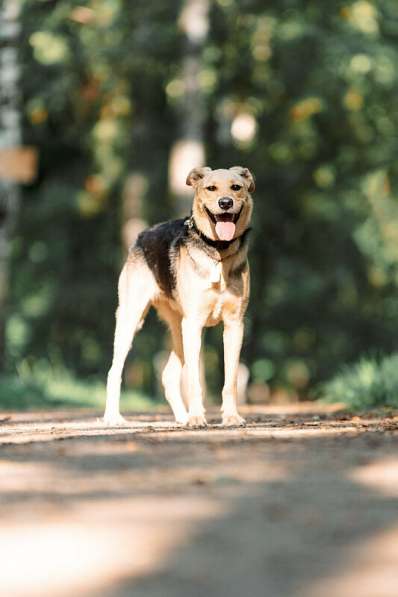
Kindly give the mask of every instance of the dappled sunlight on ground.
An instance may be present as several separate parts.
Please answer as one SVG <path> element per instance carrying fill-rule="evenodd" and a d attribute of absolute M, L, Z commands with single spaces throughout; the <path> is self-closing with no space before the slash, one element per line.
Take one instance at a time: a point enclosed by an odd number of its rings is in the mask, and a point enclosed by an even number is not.
<path fill-rule="evenodd" d="M 353 470 L 350 475 L 350 478 L 356 482 L 375 491 L 379 491 L 383 494 L 398 497 L 398 458 L 388 457 L 375 462 L 372 462 Z M 397 546 L 398 544 L 398 536 L 397 538 Z"/>
<path fill-rule="evenodd" d="M 339 569 L 332 571 L 333 575 L 323 579 L 304 593 L 302 597 L 351 597 L 356 594 L 362 597 L 396 597 L 398 589 L 398 569 L 397 564 L 398 526 L 373 536 L 367 541 L 354 545 L 346 555 L 345 562 Z"/>
<path fill-rule="evenodd" d="M 174 547 L 189 539 L 190 529 L 204 519 L 215 517 L 220 506 L 207 499 L 195 499 L 185 502 L 169 504 L 166 498 L 162 503 L 142 501 L 112 500 L 105 505 L 101 504 L 94 514 L 89 504 L 79 503 L 77 512 L 73 509 L 61 516 L 52 512 L 33 517 L 27 513 L 28 522 L 23 520 L 3 525 L 0 540 L 0 552 L 2 556 L 1 590 L 3 595 L 47 595 L 62 594 L 74 590 L 80 593 L 97 588 L 126 576 L 132 577 L 155 571 Z"/>
<path fill-rule="evenodd" d="M 294 408 L 246 409 L 246 429 L 222 429 L 217 412 L 209 412 L 209 430 L 187 430 L 172 425 L 169 414 L 133 415 L 127 428 L 105 428 L 95 414 L 66 413 L 55 417 L 13 417 L 0 426 L 1 457 L 0 462 L 0 539 L 2 593 L 12 596 L 51 596 L 76 594 L 103 597 L 198 597 L 202 595 L 264 597 L 347 597 L 355 591 L 363 597 L 391 597 L 397 585 L 398 556 L 393 547 L 397 540 L 398 511 L 395 488 L 398 457 L 396 416 L 357 417 L 312 405 Z"/>

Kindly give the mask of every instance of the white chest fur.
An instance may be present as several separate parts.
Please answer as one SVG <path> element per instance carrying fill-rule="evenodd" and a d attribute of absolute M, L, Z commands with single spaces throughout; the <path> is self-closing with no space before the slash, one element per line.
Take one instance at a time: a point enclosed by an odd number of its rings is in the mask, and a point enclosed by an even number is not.
<path fill-rule="evenodd" d="M 214 261 L 211 266 L 210 275 L 210 280 L 211 284 L 216 284 L 220 283 L 222 274 L 222 264 L 223 263 Z"/>
<path fill-rule="evenodd" d="M 214 304 L 212 311 L 210 315 L 211 319 L 215 320 L 219 320 L 221 316 L 225 300 L 225 295 L 224 293 L 220 293 L 215 303 Z"/>
<path fill-rule="evenodd" d="M 182 259 L 182 267 L 178 268 L 177 292 L 182 308 L 182 312 L 205 322 L 205 326 L 213 326 L 217 324 L 223 319 L 225 314 L 234 316 L 239 310 L 243 299 L 243 289 L 242 282 L 235 277 L 231 279 L 230 272 L 230 262 L 221 262 L 194 248 L 189 248 L 186 254 L 186 259 Z"/>

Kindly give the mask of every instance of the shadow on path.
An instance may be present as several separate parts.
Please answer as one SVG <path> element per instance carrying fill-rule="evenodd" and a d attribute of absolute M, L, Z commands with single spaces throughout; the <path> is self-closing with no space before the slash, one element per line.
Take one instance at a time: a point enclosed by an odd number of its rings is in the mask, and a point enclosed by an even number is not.
<path fill-rule="evenodd" d="M 398 580 L 398 553 L 383 550 L 383 536 L 398 543 L 398 438 L 393 430 L 383 432 L 376 426 L 360 434 L 322 435 L 322 425 L 333 428 L 333 419 L 318 422 L 319 434 L 303 436 L 274 437 L 268 433 L 284 424 L 276 415 L 251 425 L 257 436 L 238 431 L 192 432 L 158 432 L 8 446 L 2 448 L 1 518 L 11 529 L 21 529 L 21 520 L 28 518 L 38 524 L 51 525 L 54 517 L 63 524 L 58 539 L 62 546 L 62 530 L 73 524 L 83 526 L 94 524 L 99 538 L 112 531 L 118 549 L 103 544 L 105 556 L 103 570 L 83 565 L 73 578 L 59 579 L 58 584 L 41 585 L 41 594 L 54 596 L 77 587 L 80 595 L 123 597 L 243 597 L 351 597 L 355 589 L 361 597 L 395 597 Z M 145 552 L 146 566 L 138 566 L 141 548 Z M 42 553 L 43 567 L 51 554 Z M 300 419 L 299 430 L 310 419 Z M 83 564 L 85 546 L 80 545 Z M 340 577 L 344 585 L 333 585 Z M 346 422 L 340 421 L 342 431 Z"/>

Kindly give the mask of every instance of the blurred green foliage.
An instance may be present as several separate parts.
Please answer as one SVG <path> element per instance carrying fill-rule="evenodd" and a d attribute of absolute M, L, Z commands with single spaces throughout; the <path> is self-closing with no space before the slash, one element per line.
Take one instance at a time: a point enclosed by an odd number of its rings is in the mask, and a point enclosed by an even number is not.
<path fill-rule="evenodd" d="M 364 410 L 382 407 L 398 408 L 398 354 L 395 353 L 388 357 L 370 358 L 363 357 L 358 363 L 345 367 L 329 381 L 321 386 L 320 394 L 324 402 L 341 402 L 351 409 L 358 410 Z"/>
<path fill-rule="evenodd" d="M 101 410 L 104 404 L 104 385 L 102 380 L 94 378 L 77 379 L 75 375 L 62 368 L 51 367 L 46 360 L 35 362 L 34 367 L 30 367 L 25 363 L 18 368 L 17 375 L 4 375 L 0 377 L 0 400 L 1 410 L 11 411 L 40 410 L 47 410 L 67 408 L 93 408 Z M 123 392 L 123 410 L 153 410 L 153 401 L 141 393 L 131 390 Z"/>
<path fill-rule="evenodd" d="M 314 0 L 215 0 L 210 3 L 209 32 L 202 54 L 202 68 L 199 78 L 206 106 L 205 139 L 207 162 L 217 168 L 241 163 L 254 171 L 257 181 L 251 251 L 252 291 L 243 356 L 255 380 L 289 388 L 306 396 L 308 388 L 332 375 L 341 364 L 354 360 L 370 347 L 393 351 L 398 323 L 398 228 L 397 179 L 398 5 L 396 0 L 318 2 Z M 13 245 L 12 282 L 12 311 L 8 324 L 9 366 L 24 362 L 31 366 L 43 357 L 78 374 L 104 377 L 111 358 L 117 276 L 122 259 L 120 235 L 122 186 L 129 173 L 138 171 L 146 180 L 144 216 L 151 223 L 173 216 L 173 199 L 167 191 L 168 157 L 179 130 L 179 98 L 185 91 L 180 69 L 185 43 L 177 22 L 183 0 L 153 1 L 92 0 L 82 4 L 73 0 L 23 0 L 23 35 L 21 46 L 24 142 L 40 148 L 40 173 L 37 182 L 24 190 L 23 204 Z M 134 364 L 142 373 L 134 378 L 142 390 L 155 392 L 152 356 L 159 348 L 159 323 L 152 316 L 135 344 Z M 219 330 L 207 333 L 209 381 L 219 386 L 223 369 Z"/>

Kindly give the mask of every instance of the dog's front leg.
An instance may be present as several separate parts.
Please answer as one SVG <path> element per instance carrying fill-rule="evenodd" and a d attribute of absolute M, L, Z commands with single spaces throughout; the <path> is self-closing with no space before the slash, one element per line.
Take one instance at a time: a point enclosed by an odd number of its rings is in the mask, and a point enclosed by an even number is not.
<path fill-rule="evenodd" d="M 205 412 L 203 402 L 202 390 L 200 380 L 200 357 L 202 332 L 203 326 L 201 322 L 194 318 L 188 317 L 182 320 L 182 327 L 184 356 L 186 372 L 186 381 L 188 394 L 189 410 L 189 414 L 188 425 L 195 427 L 206 426 Z"/>
<path fill-rule="evenodd" d="M 222 405 L 223 425 L 229 426 L 244 425 L 246 421 L 238 414 L 237 407 L 237 380 L 240 354 L 243 338 L 244 329 L 243 322 L 239 320 L 226 320 L 224 323 L 224 330 L 223 334 L 224 350 L 225 380 L 222 395 Z"/>

